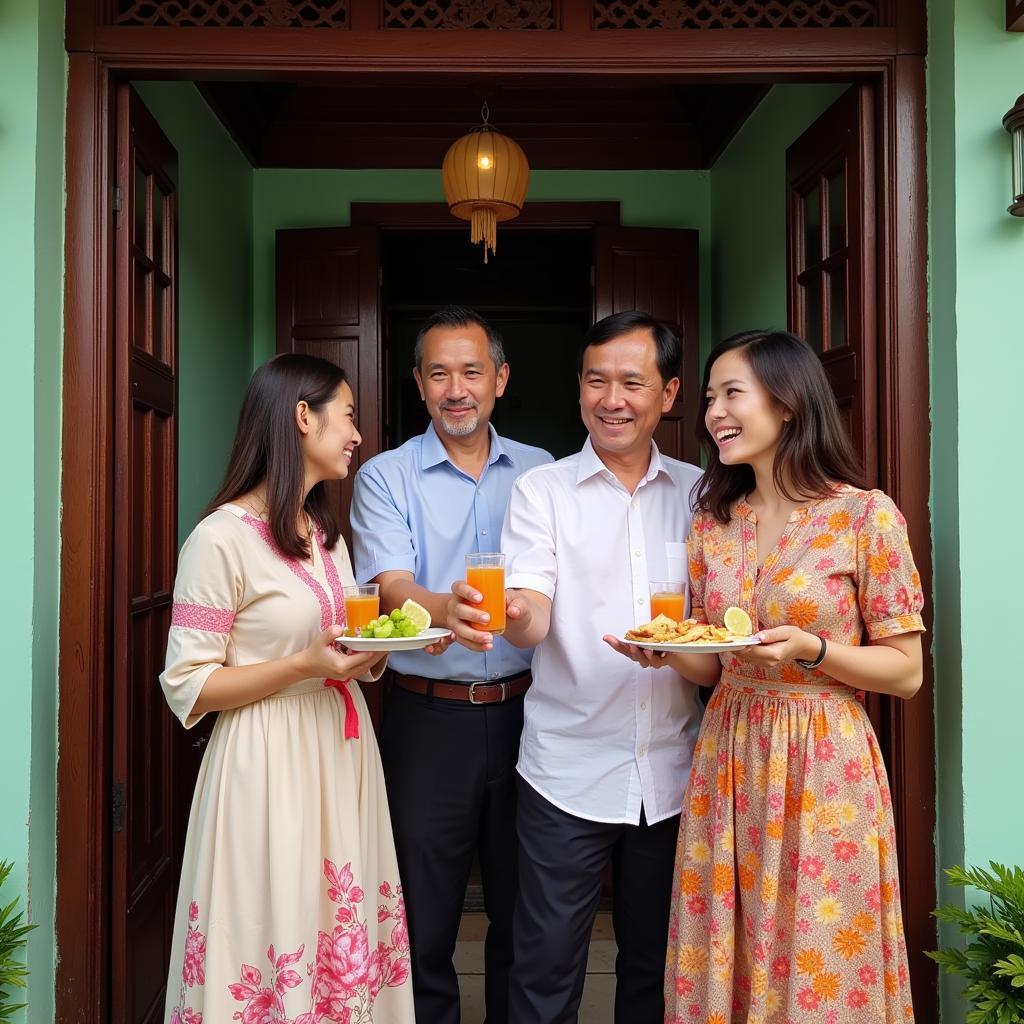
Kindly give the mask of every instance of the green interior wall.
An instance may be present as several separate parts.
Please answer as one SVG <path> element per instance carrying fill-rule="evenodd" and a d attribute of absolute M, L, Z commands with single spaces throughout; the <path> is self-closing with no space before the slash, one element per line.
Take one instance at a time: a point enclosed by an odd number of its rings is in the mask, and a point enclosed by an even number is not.
<path fill-rule="evenodd" d="M 255 355 L 257 364 L 275 353 L 274 284 L 275 231 L 280 228 L 347 226 L 350 222 L 350 207 L 352 202 L 445 202 L 439 169 L 395 170 L 303 170 L 271 169 L 255 171 L 254 200 L 254 250 L 253 254 Z M 708 331 L 709 273 L 707 267 L 709 173 L 700 171 L 566 171 L 532 171 L 527 202 L 554 201 L 620 201 L 621 222 L 628 226 L 697 228 L 701 241 L 701 314 L 702 336 Z"/>
<path fill-rule="evenodd" d="M 1011 525 L 1024 497 L 1017 440 L 1020 435 L 1018 385 L 1024 374 L 1024 331 L 1019 294 L 1024 272 L 1024 220 L 1007 215 L 1010 193 L 1010 142 L 1000 120 L 1024 89 L 1024 34 L 1006 32 L 1003 0 L 933 0 L 929 5 L 929 200 L 932 439 L 931 449 L 935 627 L 934 631 L 939 863 L 984 865 L 991 859 L 1024 865 L 1024 821 L 1017 792 L 1024 769 L 1020 724 L 1024 717 L 1024 690 L 1018 683 L 1011 646 L 993 639 L 993 617 L 1009 612 L 1011 624 L 1020 606 L 1020 581 L 1024 560 L 1015 546 Z M 943 979 L 943 1020 L 963 1020 L 958 980 Z M 962 903 L 963 893 L 944 887 L 940 876 L 940 900 Z"/>
<path fill-rule="evenodd" d="M 135 87 L 178 153 L 179 223 L 179 543 L 188 535 L 221 482 L 242 396 L 252 368 L 252 168 L 190 82 L 138 82 Z"/>
<path fill-rule="evenodd" d="M 739 331 L 759 327 L 785 327 L 787 323 L 786 197 L 785 150 L 848 88 L 845 84 L 781 85 L 773 87 L 733 139 L 714 166 L 711 177 L 711 282 L 712 336 L 716 342 Z"/>
<path fill-rule="evenodd" d="M 14 871 L 0 896 L 4 904 L 18 895 L 37 929 L 29 936 L 28 957 L 31 1010 L 16 1014 L 14 1020 L 50 1021 L 53 1017 L 57 667 L 59 568 L 59 506 L 61 403 L 64 169 L 63 149 L 66 61 L 62 48 L 63 6 L 55 0 L 26 0 L 0 9 L 0 221 L 4 226 L 4 243 L 0 250 L 0 279 L 4 284 L 4 400 L 0 405 L 0 430 L 8 440 L 4 463 L 6 501 L 0 507 L 0 563 L 4 568 L 4 586 L 0 591 L 0 619 L 4 624 L 4 741 L 0 746 L 0 776 L 3 780 L 3 799 L 0 803 L 0 858 L 14 861 Z"/>

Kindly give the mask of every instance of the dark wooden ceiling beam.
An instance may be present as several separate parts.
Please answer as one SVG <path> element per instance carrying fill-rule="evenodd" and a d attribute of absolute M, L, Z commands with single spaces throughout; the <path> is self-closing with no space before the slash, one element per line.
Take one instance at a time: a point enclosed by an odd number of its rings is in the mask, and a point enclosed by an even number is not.
<path fill-rule="evenodd" d="M 696 79 L 709 74 L 737 82 L 833 75 L 837 64 L 877 71 L 879 56 L 897 56 L 906 44 L 898 28 L 679 30 L 619 30 L 569 34 L 561 31 L 535 32 L 391 30 L 356 31 L 321 29 L 156 28 L 100 26 L 91 33 L 68 33 L 67 48 L 95 52 L 115 68 L 173 72 L 176 68 L 191 75 L 209 69 L 226 78 L 236 66 L 240 77 L 250 79 L 258 68 L 266 77 L 279 73 L 310 76 L 340 71 L 365 72 L 386 64 L 392 74 L 425 73 L 438 80 L 470 74 L 486 78 L 531 71 L 556 79 L 577 74 L 601 75 L 607 82 L 622 75 L 692 74 Z"/>
<path fill-rule="evenodd" d="M 360 137 L 347 133 L 329 137 L 296 135 L 290 140 L 276 136 L 266 140 L 261 151 L 260 167 L 376 169 L 385 168 L 439 168 L 453 136 L 447 140 L 418 139 L 399 136 L 396 130 L 390 136 Z M 524 146 L 532 170 L 589 169 L 624 170 L 647 169 L 675 170 L 704 168 L 705 154 L 700 141 L 659 139 L 622 140 L 613 138 L 563 139 L 526 139 L 513 135 Z"/>
<path fill-rule="evenodd" d="M 534 169 L 707 169 L 767 88 L 755 85 L 657 85 L 625 83 L 616 88 L 538 88 L 501 84 L 488 90 L 476 85 L 453 86 L 424 84 L 417 88 L 341 86 L 329 87 L 317 84 L 205 82 L 199 88 L 255 167 L 412 168 L 439 166 L 449 145 L 481 121 L 479 106 L 486 97 L 496 126 L 522 144 Z"/>

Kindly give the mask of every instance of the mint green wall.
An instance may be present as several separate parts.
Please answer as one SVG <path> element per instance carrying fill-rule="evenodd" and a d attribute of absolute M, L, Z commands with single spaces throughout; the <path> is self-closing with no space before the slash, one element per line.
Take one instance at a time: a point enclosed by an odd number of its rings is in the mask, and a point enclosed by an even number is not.
<path fill-rule="evenodd" d="M 1011 645 L 992 641 L 992 618 L 1004 608 L 1014 617 L 1020 608 L 1024 559 L 1010 532 L 1024 497 L 1020 452 L 1019 387 L 1024 375 L 1024 325 L 1019 294 L 1024 276 L 1024 220 L 1006 214 L 1010 196 L 1010 143 L 1000 119 L 1024 90 L 1024 34 L 1006 32 L 1003 0 L 934 0 L 929 6 L 929 147 L 930 197 L 933 509 L 939 861 L 944 866 L 954 863 L 986 864 L 989 859 L 1024 865 L 1024 822 L 1018 790 L 1024 770 L 1021 724 L 1024 720 L 1024 696 Z M 963 1019 L 956 981 L 943 981 L 944 1020 Z M 942 900 L 960 900 L 963 894 L 940 888 Z"/>
<path fill-rule="evenodd" d="M 254 189 L 254 251 L 253 255 L 255 354 L 257 364 L 275 352 L 275 298 L 274 275 L 275 231 L 280 228 L 347 226 L 351 202 L 444 202 L 439 170 L 256 170 Z M 708 328 L 710 278 L 708 264 L 709 173 L 694 171 L 534 171 L 531 177 L 527 201 L 578 201 L 619 200 L 623 225 L 696 228 L 701 236 L 701 334 L 706 339 Z"/>
<path fill-rule="evenodd" d="M 235 427 L 242 395 L 252 368 L 252 168 L 190 82 L 138 82 L 135 87 L 179 154 L 179 542 L 186 538 L 221 481 Z"/>
<path fill-rule="evenodd" d="M 754 327 L 787 326 L 786 248 L 786 198 L 785 151 L 847 87 L 844 83 L 813 85 L 779 85 L 772 88 L 717 161 L 711 173 L 711 332 L 714 343 L 738 331 Z"/>
<path fill-rule="evenodd" d="M 5 236 L 0 251 L 0 279 L 4 284 L 4 400 L 0 404 L 0 434 L 8 439 L 4 461 L 6 500 L 0 508 L 0 564 L 5 572 L 0 604 L 5 660 L 2 700 L 5 727 L 0 759 L 3 798 L 0 802 L 0 858 L 14 861 L 14 871 L 0 896 L 2 904 L 19 895 L 37 929 L 31 934 L 28 954 L 31 1011 L 22 1011 L 15 1020 L 52 1021 L 54 971 L 55 801 L 59 536 L 59 451 L 61 420 L 61 355 L 64 179 L 63 150 L 66 61 L 62 50 L 63 6 L 56 0 L 24 0 L 0 8 L 0 222 Z"/>

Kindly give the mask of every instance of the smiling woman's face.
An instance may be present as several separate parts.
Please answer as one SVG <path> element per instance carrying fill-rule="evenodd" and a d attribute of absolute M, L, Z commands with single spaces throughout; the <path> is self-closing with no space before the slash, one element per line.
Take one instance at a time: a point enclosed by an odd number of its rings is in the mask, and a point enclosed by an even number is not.
<path fill-rule="evenodd" d="M 773 460 L 788 413 L 764 387 L 756 376 L 750 363 L 740 348 L 724 353 L 712 365 L 706 396 L 705 425 L 718 448 L 720 462 L 726 465 L 750 464 L 758 461 Z"/>
<path fill-rule="evenodd" d="M 342 479 L 348 475 L 355 448 L 362 442 L 354 421 L 354 399 L 349 383 L 343 382 L 339 387 L 333 399 L 317 412 L 310 415 L 310 430 L 302 436 L 302 441 L 307 477 L 311 481 Z"/>

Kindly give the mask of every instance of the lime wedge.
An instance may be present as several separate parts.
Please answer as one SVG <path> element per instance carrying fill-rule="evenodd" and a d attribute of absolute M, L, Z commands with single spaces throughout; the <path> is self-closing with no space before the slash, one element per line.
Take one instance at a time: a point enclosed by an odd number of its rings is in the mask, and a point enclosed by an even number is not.
<path fill-rule="evenodd" d="M 743 637 L 750 636 L 753 630 L 751 619 L 743 609 L 732 605 L 724 612 L 724 624 L 727 630 L 735 636 Z"/>
<path fill-rule="evenodd" d="M 411 599 L 407 599 L 401 607 L 401 611 L 416 628 L 418 632 L 429 628 L 432 620 L 429 612 L 422 606 Z"/>

